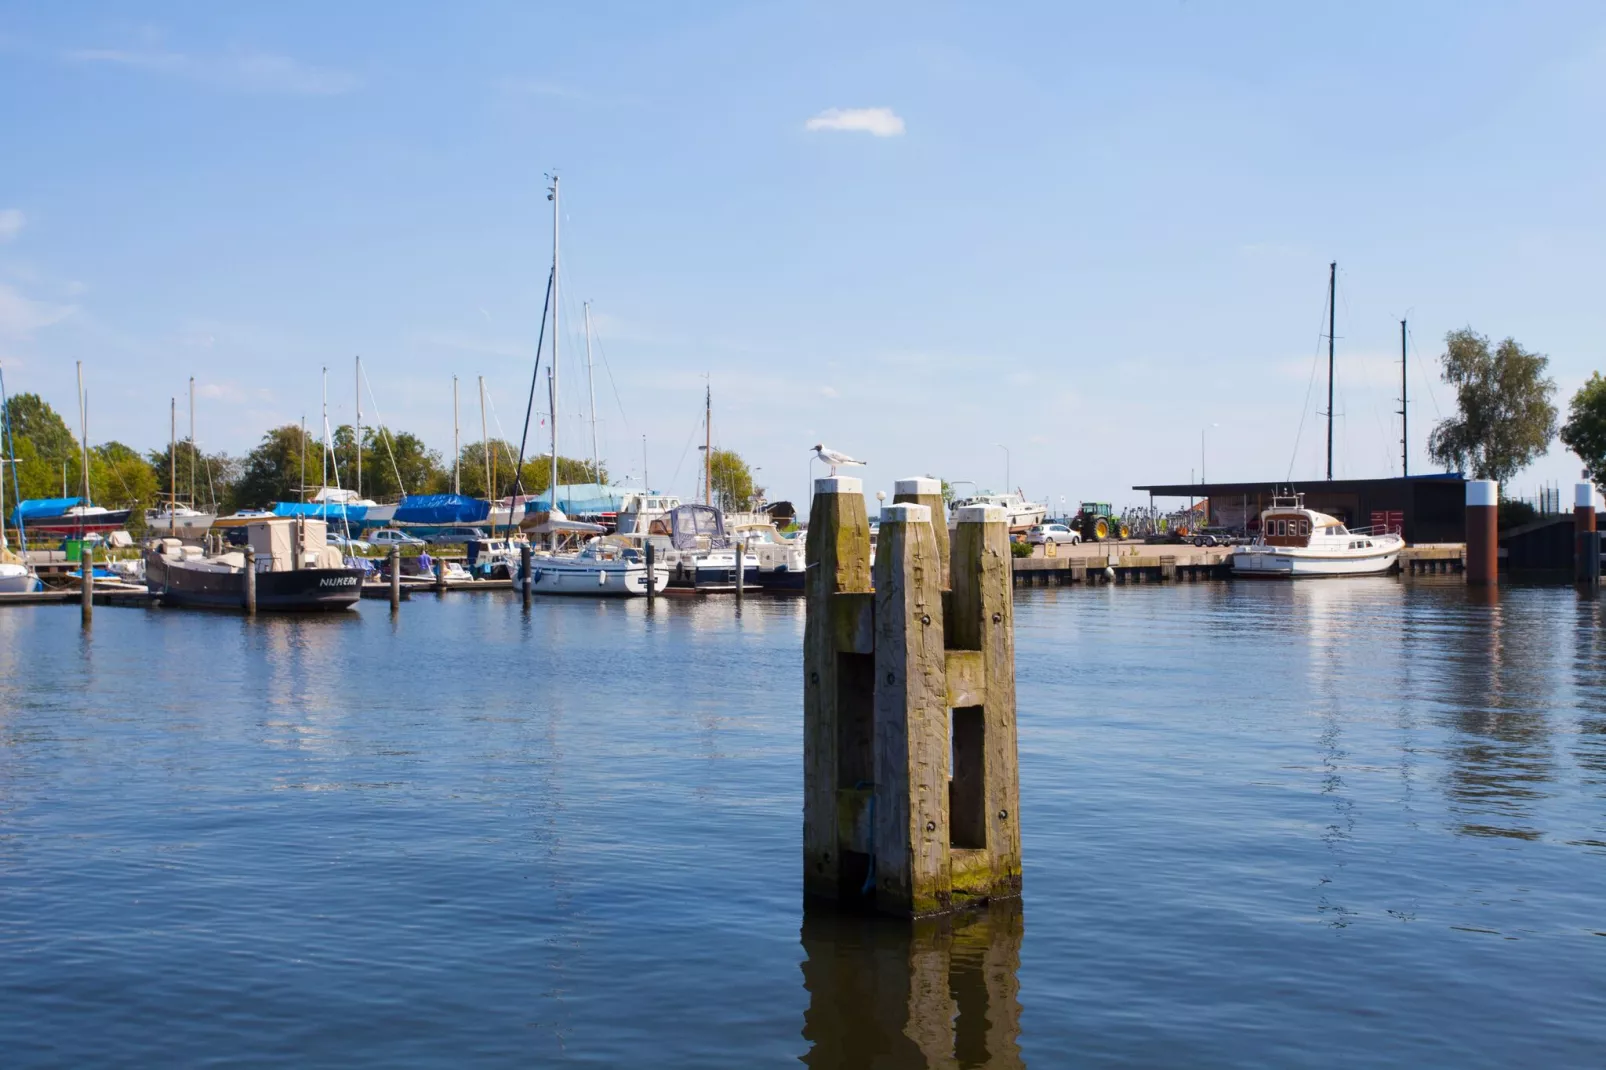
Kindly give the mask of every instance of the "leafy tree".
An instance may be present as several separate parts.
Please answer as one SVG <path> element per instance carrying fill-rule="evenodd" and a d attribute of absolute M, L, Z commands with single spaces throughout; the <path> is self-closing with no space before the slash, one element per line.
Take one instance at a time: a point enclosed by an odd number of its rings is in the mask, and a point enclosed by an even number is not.
<path fill-rule="evenodd" d="M 1589 479 L 1598 483 L 1606 480 L 1606 380 L 1596 371 L 1571 399 L 1568 421 L 1560 429 L 1560 440 L 1583 461 Z"/>
<path fill-rule="evenodd" d="M 762 495 L 763 489 L 755 485 L 749 465 L 734 451 L 716 449 L 711 453 L 710 466 L 710 478 L 715 502 L 723 511 L 734 512 L 748 509 L 753 499 Z"/>
<path fill-rule="evenodd" d="M 172 476 L 176 474 L 177 495 L 180 502 L 191 504 L 194 508 L 210 507 L 214 501 L 220 506 L 227 502 L 233 484 L 241 474 L 241 462 L 225 453 L 205 454 L 186 438 L 172 446 L 148 451 L 146 457 L 156 480 L 159 501 L 165 503 L 170 495 Z M 169 469 L 170 452 L 176 464 L 176 473 Z"/>
<path fill-rule="evenodd" d="M 450 490 L 450 472 L 446 469 L 444 486 L 441 481 L 443 470 L 440 454 L 428 448 L 418 436 L 408 432 L 393 432 L 383 428 L 364 428 L 363 495 L 378 501 L 395 500 L 407 494 L 439 493 Z M 342 459 L 343 480 L 348 470 L 354 478 L 354 465 Z"/>
<path fill-rule="evenodd" d="M 127 528 L 134 537 L 142 536 L 145 526 L 145 510 L 157 504 L 160 494 L 154 473 L 146 459 L 133 449 L 119 442 L 112 441 L 93 448 L 90 452 L 90 473 L 91 493 L 97 504 L 131 510 Z"/>
<path fill-rule="evenodd" d="M 551 479 L 551 453 L 526 458 L 522 470 L 522 493 L 526 495 L 543 495 L 549 490 Z M 593 483 L 593 470 L 590 460 L 574 458 L 558 455 L 558 479 L 564 486 Z M 510 471 L 514 462 L 507 461 L 504 454 L 502 463 L 507 465 L 509 476 L 498 476 L 500 493 L 504 496 L 512 493 L 513 483 Z M 465 460 L 461 475 L 464 493 L 469 493 L 469 474 Z M 600 482 L 607 483 L 609 478 L 606 466 L 602 466 Z M 483 472 L 476 480 L 475 485 L 483 484 Z M 449 483 L 450 475 L 448 471 L 446 477 Z M 516 460 L 516 450 L 512 451 Z M 476 463 L 480 463 L 476 454 Z"/>
<path fill-rule="evenodd" d="M 23 393 L 7 399 L 6 414 L 12 433 L 18 441 L 27 440 L 33 444 L 36 457 L 46 465 L 54 465 L 57 469 L 79 452 L 77 440 L 61 416 L 37 394 Z"/>
<path fill-rule="evenodd" d="M 1556 385 L 1544 375 L 1549 360 L 1545 355 L 1526 351 L 1513 338 L 1507 338 L 1491 353 L 1489 339 L 1466 328 L 1447 334 L 1442 379 L 1457 389 L 1459 413 L 1435 426 L 1429 441 L 1429 454 L 1439 463 L 1468 472 L 1472 477 L 1504 483 L 1545 451 L 1556 432 L 1556 411 L 1551 401 Z"/>
<path fill-rule="evenodd" d="M 318 469 L 317 444 L 306 440 L 299 424 L 289 424 L 267 431 L 260 443 L 242 460 L 240 476 L 230 489 L 227 509 L 270 507 L 275 501 L 301 501 L 302 474 L 305 466 L 310 482 L 315 480 Z"/>

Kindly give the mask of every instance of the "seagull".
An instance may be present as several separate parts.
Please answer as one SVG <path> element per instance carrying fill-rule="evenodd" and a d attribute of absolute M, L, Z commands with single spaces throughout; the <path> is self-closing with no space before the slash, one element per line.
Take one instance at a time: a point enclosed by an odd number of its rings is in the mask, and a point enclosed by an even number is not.
<path fill-rule="evenodd" d="M 830 476 L 836 476 L 838 466 L 846 465 L 863 466 L 866 462 L 858 460 L 840 452 L 826 448 L 821 444 L 816 444 L 813 451 L 819 459 L 830 466 Z"/>

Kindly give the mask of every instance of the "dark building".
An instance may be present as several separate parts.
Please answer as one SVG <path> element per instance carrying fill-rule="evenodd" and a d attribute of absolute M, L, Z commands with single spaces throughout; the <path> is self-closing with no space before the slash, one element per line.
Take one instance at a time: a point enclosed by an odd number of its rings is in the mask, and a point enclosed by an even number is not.
<path fill-rule="evenodd" d="M 1334 516 L 1352 529 L 1383 525 L 1400 530 L 1408 543 L 1462 543 L 1465 538 L 1465 479 L 1457 473 L 1394 478 L 1298 482 L 1219 483 L 1139 486 L 1134 488 L 1156 498 L 1208 498 L 1209 526 L 1258 531 L 1259 514 L 1277 494 L 1303 493 L 1306 507 Z"/>

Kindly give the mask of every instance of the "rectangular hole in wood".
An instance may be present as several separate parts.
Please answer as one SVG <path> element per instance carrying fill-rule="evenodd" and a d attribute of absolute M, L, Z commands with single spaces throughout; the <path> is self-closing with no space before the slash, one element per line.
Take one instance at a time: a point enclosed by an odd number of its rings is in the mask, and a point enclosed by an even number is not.
<path fill-rule="evenodd" d="M 985 746 L 985 708 L 980 706 L 953 708 L 951 719 L 952 753 L 951 757 L 950 814 L 951 846 L 955 848 L 986 848 Z"/>

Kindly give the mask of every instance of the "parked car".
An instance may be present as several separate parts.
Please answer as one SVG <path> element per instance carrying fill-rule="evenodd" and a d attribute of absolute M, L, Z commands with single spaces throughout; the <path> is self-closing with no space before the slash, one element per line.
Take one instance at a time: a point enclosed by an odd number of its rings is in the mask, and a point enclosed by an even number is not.
<path fill-rule="evenodd" d="M 485 530 L 477 527 L 448 527 L 429 532 L 426 541 L 431 545 L 445 545 L 464 544 L 471 540 L 483 540 L 489 537 Z"/>
<path fill-rule="evenodd" d="M 1081 536 L 1064 524 L 1052 523 L 1046 523 L 1031 528 L 1027 536 L 1027 542 L 1034 544 L 1044 544 L 1048 543 L 1077 545 L 1081 542 Z"/>
<path fill-rule="evenodd" d="M 342 533 L 331 532 L 326 536 L 329 544 L 348 550 L 358 552 L 366 552 L 372 549 L 371 543 L 360 539 L 348 538 Z"/>
<path fill-rule="evenodd" d="M 367 541 L 373 546 L 388 548 L 395 547 L 424 546 L 425 541 L 397 529 L 383 528 L 370 532 Z"/>

